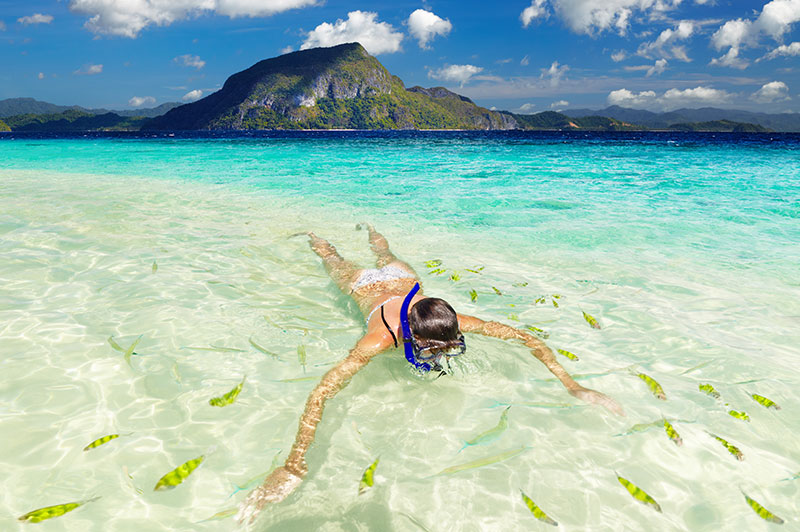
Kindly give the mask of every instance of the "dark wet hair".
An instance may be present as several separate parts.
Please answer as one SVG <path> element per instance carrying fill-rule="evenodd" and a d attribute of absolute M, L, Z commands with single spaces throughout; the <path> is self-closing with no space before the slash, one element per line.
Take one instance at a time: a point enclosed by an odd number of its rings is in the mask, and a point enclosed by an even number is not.
<path fill-rule="evenodd" d="M 412 332 L 421 348 L 446 349 L 460 345 L 463 338 L 460 332 L 456 311 L 444 300 L 439 298 L 426 298 L 417 302 L 411 309 L 409 313 L 409 323 Z"/>

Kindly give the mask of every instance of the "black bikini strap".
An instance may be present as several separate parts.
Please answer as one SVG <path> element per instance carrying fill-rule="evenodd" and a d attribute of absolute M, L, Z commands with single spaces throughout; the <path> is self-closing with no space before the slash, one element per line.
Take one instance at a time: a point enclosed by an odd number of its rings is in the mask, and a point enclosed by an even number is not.
<path fill-rule="evenodd" d="M 381 307 L 381 317 L 384 324 L 387 329 L 390 333 L 393 339 L 395 348 L 397 348 L 398 344 L 397 339 L 395 334 L 391 329 L 389 325 L 385 319 L 383 304 Z"/>

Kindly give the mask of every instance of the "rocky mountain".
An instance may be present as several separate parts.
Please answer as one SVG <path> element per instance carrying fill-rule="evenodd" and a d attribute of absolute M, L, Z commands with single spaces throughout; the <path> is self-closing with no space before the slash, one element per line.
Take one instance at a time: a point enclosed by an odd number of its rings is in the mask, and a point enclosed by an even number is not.
<path fill-rule="evenodd" d="M 425 89 L 420 87 L 406 89 L 401 79 L 391 75 L 384 66 L 356 42 L 327 48 L 318 48 L 294 52 L 262 61 L 228 78 L 221 90 L 193 103 L 184 105 L 146 123 L 145 128 L 154 130 L 343 129 L 513 129 L 518 126 L 512 116 L 488 110 L 444 88 Z"/>
<path fill-rule="evenodd" d="M 152 108 L 125 110 L 89 109 L 78 106 L 64 106 L 36 100 L 32 98 L 12 98 L 0 100 L 0 118 L 22 115 L 53 115 L 71 111 L 77 111 L 90 114 L 99 115 L 111 113 L 124 117 L 141 117 L 152 118 L 161 115 L 182 104 L 175 102 L 168 102 Z"/>

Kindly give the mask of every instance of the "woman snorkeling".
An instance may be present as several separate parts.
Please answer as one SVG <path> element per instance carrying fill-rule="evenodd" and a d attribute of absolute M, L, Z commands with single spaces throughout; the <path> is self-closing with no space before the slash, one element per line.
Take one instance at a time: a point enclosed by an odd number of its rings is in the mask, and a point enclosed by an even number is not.
<path fill-rule="evenodd" d="M 571 395 L 586 402 L 601 405 L 613 413 L 625 415 L 618 403 L 602 393 L 583 387 L 574 380 L 557 361 L 552 351 L 538 338 L 528 333 L 503 324 L 456 313 L 445 300 L 423 296 L 418 275 L 411 266 L 395 257 L 389 248 L 387 240 L 367 223 L 370 247 L 377 257 L 377 269 L 363 269 L 340 256 L 333 245 L 311 232 L 307 232 L 312 250 L 321 258 L 329 274 L 343 292 L 350 295 L 358 305 L 366 319 L 366 332 L 345 358 L 324 375 L 307 400 L 294 444 L 283 466 L 274 470 L 260 487 L 252 491 L 243 504 L 237 517 L 241 521 L 251 519 L 267 504 L 281 501 L 297 488 L 308 471 L 304 457 L 312 442 L 326 402 L 348 383 L 350 379 L 374 357 L 383 351 L 402 345 L 406 360 L 421 372 L 438 372 L 439 376 L 446 373 L 449 359 L 465 353 L 466 345 L 463 333 L 475 333 L 506 340 L 519 339 L 561 382 Z"/>

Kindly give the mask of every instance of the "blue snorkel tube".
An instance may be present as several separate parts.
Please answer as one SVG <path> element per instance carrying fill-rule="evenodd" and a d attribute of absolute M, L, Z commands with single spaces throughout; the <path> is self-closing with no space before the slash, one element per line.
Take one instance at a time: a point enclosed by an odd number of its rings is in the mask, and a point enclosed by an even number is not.
<path fill-rule="evenodd" d="M 408 309 L 411 301 L 420 288 L 419 283 L 416 283 L 403 301 L 400 312 L 400 320 L 402 329 L 405 359 L 417 369 L 427 373 L 433 368 L 427 363 L 420 363 L 416 360 L 412 343 L 412 335 L 408 319 Z"/>

